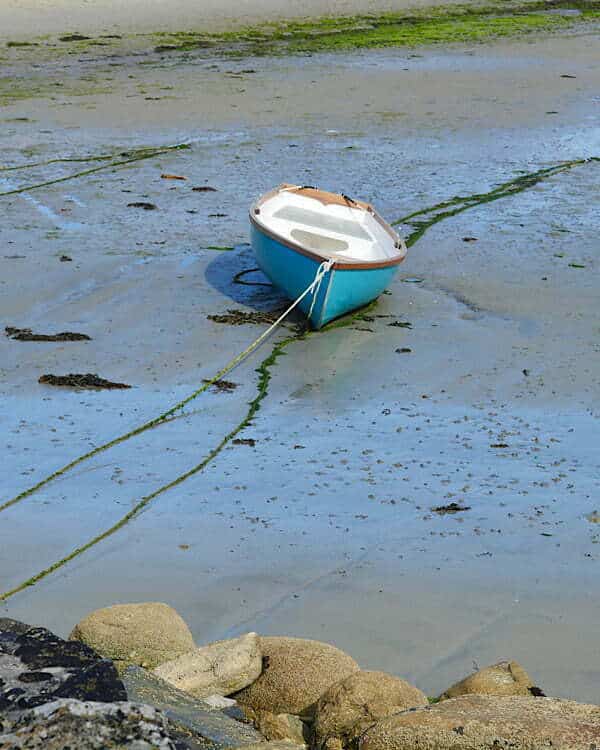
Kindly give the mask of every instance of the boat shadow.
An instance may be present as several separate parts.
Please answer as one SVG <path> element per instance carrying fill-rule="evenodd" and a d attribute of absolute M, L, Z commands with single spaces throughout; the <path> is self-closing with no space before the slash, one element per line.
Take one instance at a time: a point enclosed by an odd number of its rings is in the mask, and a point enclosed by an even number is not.
<path fill-rule="evenodd" d="M 268 279 L 257 267 L 256 261 L 250 244 L 238 244 L 231 251 L 219 252 L 206 268 L 205 279 L 211 286 L 233 302 L 261 312 L 270 312 L 278 310 L 286 306 L 289 301 Z"/>

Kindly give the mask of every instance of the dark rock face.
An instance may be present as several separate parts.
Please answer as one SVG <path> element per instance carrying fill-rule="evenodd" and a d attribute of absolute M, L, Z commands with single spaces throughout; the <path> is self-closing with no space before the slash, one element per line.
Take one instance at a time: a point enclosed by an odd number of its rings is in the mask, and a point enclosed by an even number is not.
<path fill-rule="evenodd" d="M 127 692 L 112 662 L 99 657 L 94 650 L 78 641 L 65 641 L 44 628 L 34 627 L 6 618 L 0 618 L 0 750 L 109 750 L 113 748 L 136 750 L 215 750 L 253 744 L 263 738 L 250 727 L 240 723 L 173 688 L 140 668 L 129 669 Z M 157 708 L 144 704 L 150 700 Z"/>
<path fill-rule="evenodd" d="M 111 661 L 100 659 L 93 650 L 81 643 L 63 640 L 43 628 L 27 626 L 4 618 L 0 623 L 0 712 L 18 711 L 36 707 L 59 698 L 70 698 L 88 701 L 125 701 L 127 697 L 125 689 Z"/>

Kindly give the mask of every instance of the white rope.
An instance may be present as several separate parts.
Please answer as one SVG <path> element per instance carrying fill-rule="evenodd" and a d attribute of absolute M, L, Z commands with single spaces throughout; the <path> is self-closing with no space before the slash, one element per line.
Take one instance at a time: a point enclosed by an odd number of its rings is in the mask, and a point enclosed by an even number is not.
<path fill-rule="evenodd" d="M 223 368 L 219 372 L 208 384 L 212 383 L 230 371 L 257 348 L 283 321 L 300 303 L 308 294 L 313 293 L 313 298 L 308 317 L 312 314 L 314 306 L 323 277 L 329 272 L 335 263 L 335 259 L 329 259 L 320 264 L 311 283 L 291 305 L 281 314 L 277 320 L 273 323 L 253 342 L 245 349 L 233 359 Z"/>
<path fill-rule="evenodd" d="M 325 274 L 331 269 L 334 264 L 334 259 L 329 259 L 328 261 L 324 261 L 318 268 L 313 284 L 317 282 L 312 294 L 312 299 L 308 314 L 308 320 L 311 317 L 319 292 L 322 280 Z"/>

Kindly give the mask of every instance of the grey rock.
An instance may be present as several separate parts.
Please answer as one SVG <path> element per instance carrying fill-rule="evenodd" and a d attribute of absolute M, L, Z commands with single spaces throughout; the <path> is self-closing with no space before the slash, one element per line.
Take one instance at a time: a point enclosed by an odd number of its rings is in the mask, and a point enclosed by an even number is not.
<path fill-rule="evenodd" d="M 130 666 L 122 672 L 122 678 L 130 701 L 148 703 L 159 709 L 173 722 L 179 727 L 184 727 L 210 744 L 222 747 L 239 747 L 263 742 L 263 737 L 250 726 L 232 718 L 227 713 L 231 709 L 220 710 L 175 688 L 154 674 L 136 666 Z M 242 716 L 241 711 L 234 706 L 236 718 Z"/>
<path fill-rule="evenodd" d="M 33 626 L 27 624 L 10 618 L 0 618 L 0 632 L 11 632 L 17 635 L 23 634 L 33 627 Z"/>
<path fill-rule="evenodd" d="M 114 703 L 88 702 L 66 699 L 60 699 L 21 713 L 17 719 L 0 736 L 0 750 L 63 750 L 70 747 L 79 750 L 105 750 L 127 748 L 134 750 L 179 750 L 186 747 L 171 736 L 165 718 L 152 707 L 123 702 Z"/>

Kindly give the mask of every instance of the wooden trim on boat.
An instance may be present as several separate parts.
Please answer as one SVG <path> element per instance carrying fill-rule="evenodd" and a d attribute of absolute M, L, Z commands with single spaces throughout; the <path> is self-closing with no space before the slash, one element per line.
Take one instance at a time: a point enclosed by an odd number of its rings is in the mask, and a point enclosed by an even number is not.
<path fill-rule="evenodd" d="M 307 186 L 303 187 L 296 187 L 292 185 L 284 184 L 277 189 L 279 193 L 283 188 L 288 192 L 297 194 L 317 200 L 324 205 L 340 205 L 352 208 L 353 206 L 357 206 L 366 210 L 373 210 L 371 205 L 362 201 L 357 201 L 341 194 L 337 194 L 316 188 Z"/>
<path fill-rule="evenodd" d="M 394 240 L 398 240 L 398 235 L 376 211 L 369 203 L 354 201 L 349 202 L 344 196 L 312 188 L 304 188 L 300 187 L 295 189 L 291 185 L 283 184 L 259 198 L 251 208 L 249 215 L 251 223 L 264 234 L 275 241 L 295 251 L 320 263 L 333 257 L 313 252 L 294 242 L 274 233 L 261 223 L 259 218 L 261 206 L 284 190 L 319 200 L 326 205 L 341 205 L 349 207 L 356 206 L 370 213 L 373 217 Z M 405 253 L 383 261 L 363 262 L 356 262 L 341 260 L 335 262 L 332 268 L 336 270 L 366 270 L 382 268 L 398 265 L 405 259 Z"/>

